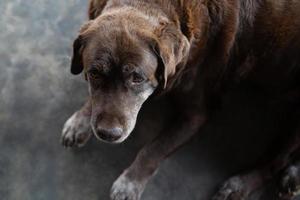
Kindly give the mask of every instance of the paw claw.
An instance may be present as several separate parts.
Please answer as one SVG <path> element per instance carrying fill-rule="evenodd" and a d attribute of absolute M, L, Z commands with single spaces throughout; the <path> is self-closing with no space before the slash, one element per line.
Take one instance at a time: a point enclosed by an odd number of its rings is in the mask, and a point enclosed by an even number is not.
<path fill-rule="evenodd" d="M 296 196 L 299 195 L 300 191 L 300 187 L 299 172 L 298 168 L 295 166 L 290 166 L 284 173 L 281 180 L 280 184 L 279 193 L 279 197 L 282 199 L 291 199 Z"/>

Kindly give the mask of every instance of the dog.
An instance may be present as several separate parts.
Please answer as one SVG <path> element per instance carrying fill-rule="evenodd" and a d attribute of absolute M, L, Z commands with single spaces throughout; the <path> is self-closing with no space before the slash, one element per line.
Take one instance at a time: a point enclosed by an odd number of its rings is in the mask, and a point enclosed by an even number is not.
<path fill-rule="evenodd" d="M 232 85 L 247 82 L 257 86 L 269 96 L 276 98 L 287 98 L 299 103 L 300 76 L 300 1 L 275 0 L 156 0 L 91 0 L 89 8 L 89 21 L 83 25 L 73 45 L 73 56 L 71 66 L 71 74 L 84 74 L 89 86 L 89 97 L 83 108 L 73 114 L 64 125 L 62 136 L 62 142 L 65 147 L 83 146 L 93 134 L 100 140 L 111 143 L 121 143 L 126 139 L 135 127 L 137 115 L 143 104 L 149 97 L 169 95 L 178 115 L 174 117 L 172 125 L 166 126 L 156 139 L 141 150 L 134 161 L 113 184 L 110 196 L 112 200 L 138 200 L 150 178 L 164 159 L 185 143 L 203 127 L 218 106 L 224 91 Z M 250 172 L 233 177 L 224 184 L 213 198 L 215 200 L 238 199 L 246 199 L 250 193 L 284 169 L 287 171 L 282 179 L 282 197 L 291 198 L 296 192 L 299 176 L 297 163 L 288 163 L 290 155 L 299 152 L 299 135 L 296 128 L 295 133 L 286 147 L 271 163 Z"/>

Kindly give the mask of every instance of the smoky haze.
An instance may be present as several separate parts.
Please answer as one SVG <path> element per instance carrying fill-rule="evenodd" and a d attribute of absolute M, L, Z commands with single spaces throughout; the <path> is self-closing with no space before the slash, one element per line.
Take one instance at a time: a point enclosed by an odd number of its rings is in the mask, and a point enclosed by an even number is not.
<path fill-rule="evenodd" d="M 63 148 L 59 142 L 61 131 L 63 124 L 71 114 L 80 108 L 87 96 L 87 85 L 81 76 L 71 76 L 69 68 L 72 50 L 71 46 L 80 26 L 86 20 L 87 0 L 0 0 L 0 7 L 1 18 L 0 23 L 0 175 L 0 199 L 7 200 L 104 200 L 108 198 L 111 185 L 118 176 L 131 162 L 142 145 L 153 137 L 159 130 L 169 114 L 171 109 L 164 100 L 151 102 L 146 104 L 140 114 L 135 131 L 125 143 L 118 145 L 111 145 L 98 142 L 93 138 L 84 148 L 71 150 Z M 275 111 L 266 110 L 264 103 L 258 102 L 259 94 L 251 95 L 246 92 L 237 94 L 229 95 L 219 116 L 214 119 L 212 123 L 207 126 L 202 134 L 194 138 L 191 142 L 162 164 L 158 173 L 151 181 L 143 196 L 143 200 L 207 200 L 215 191 L 220 183 L 230 176 L 253 165 L 267 152 L 267 148 L 274 140 L 280 127 L 274 127 L 283 118 L 276 118 L 272 117 Z M 261 191 L 253 196 L 253 199 L 266 199 L 265 192 Z"/>

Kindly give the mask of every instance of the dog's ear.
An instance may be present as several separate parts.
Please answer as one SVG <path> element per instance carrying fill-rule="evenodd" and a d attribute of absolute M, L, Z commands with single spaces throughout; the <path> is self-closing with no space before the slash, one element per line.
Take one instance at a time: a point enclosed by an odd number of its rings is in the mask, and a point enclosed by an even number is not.
<path fill-rule="evenodd" d="M 81 36 L 79 35 L 75 40 L 73 44 L 73 55 L 71 63 L 71 73 L 75 75 L 80 74 L 83 70 L 82 54 L 83 46 L 83 41 Z"/>
<path fill-rule="evenodd" d="M 156 39 L 155 44 L 153 48 L 159 59 L 158 74 L 157 74 L 163 88 L 166 89 L 168 85 L 172 85 L 176 78 L 176 74 L 179 74 L 183 67 L 186 61 L 189 52 L 190 46 L 188 39 L 174 26 L 170 26 L 167 24 L 162 24 L 162 26 L 156 33 Z"/>
<path fill-rule="evenodd" d="M 83 70 L 83 65 L 82 54 L 84 47 L 85 40 L 83 35 L 87 35 L 85 33 L 91 24 L 93 20 L 90 20 L 81 27 L 79 36 L 74 40 L 73 45 L 73 54 L 71 64 L 71 73 L 75 75 L 80 74 Z"/>

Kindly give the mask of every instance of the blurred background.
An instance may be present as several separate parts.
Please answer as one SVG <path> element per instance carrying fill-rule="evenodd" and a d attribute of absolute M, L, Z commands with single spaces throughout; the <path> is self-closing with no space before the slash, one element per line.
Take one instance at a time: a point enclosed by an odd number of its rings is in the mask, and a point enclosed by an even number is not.
<path fill-rule="evenodd" d="M 171 109 L 163 99 L 146 103 L 140 114 L 135 131 L 125 143 L 118 145 L 105 144 L 93 139 L 82 149 L 64 149 L 59 143 L 62 126 L 69 116 L 81 107 L 87 96 L 87 86 L 82 76 L 72 76 L 69 72 L 71 45 L 82 23 L 86 20 L 88 0 L 0 0 L 0 7 L 0 112 L 0 200 L 108 200 L 110 187 L 119 174 L 132 162 L 138 150 L 158 132 Z M 235 174 L 252 168 L 263 158 L 270 156 L 269 149 L 277 141 L 282 130 L 282 122 L 289 121 L 288 114 L 281 109 L 274 109 L 260 99 L 264 94 L 245 89 L 236 88 L 225 97 L 222 108 L 206 127 L 203 132 L 195 137 L 185 146 L 161 164 L 160 170 L 150 182 L 143 196 L 142 200 L 208 200 L 224 180 Z M 254 194 L 250 199 L 277 199 L 271 195 L 276 193 L 272 183 Z"/>

